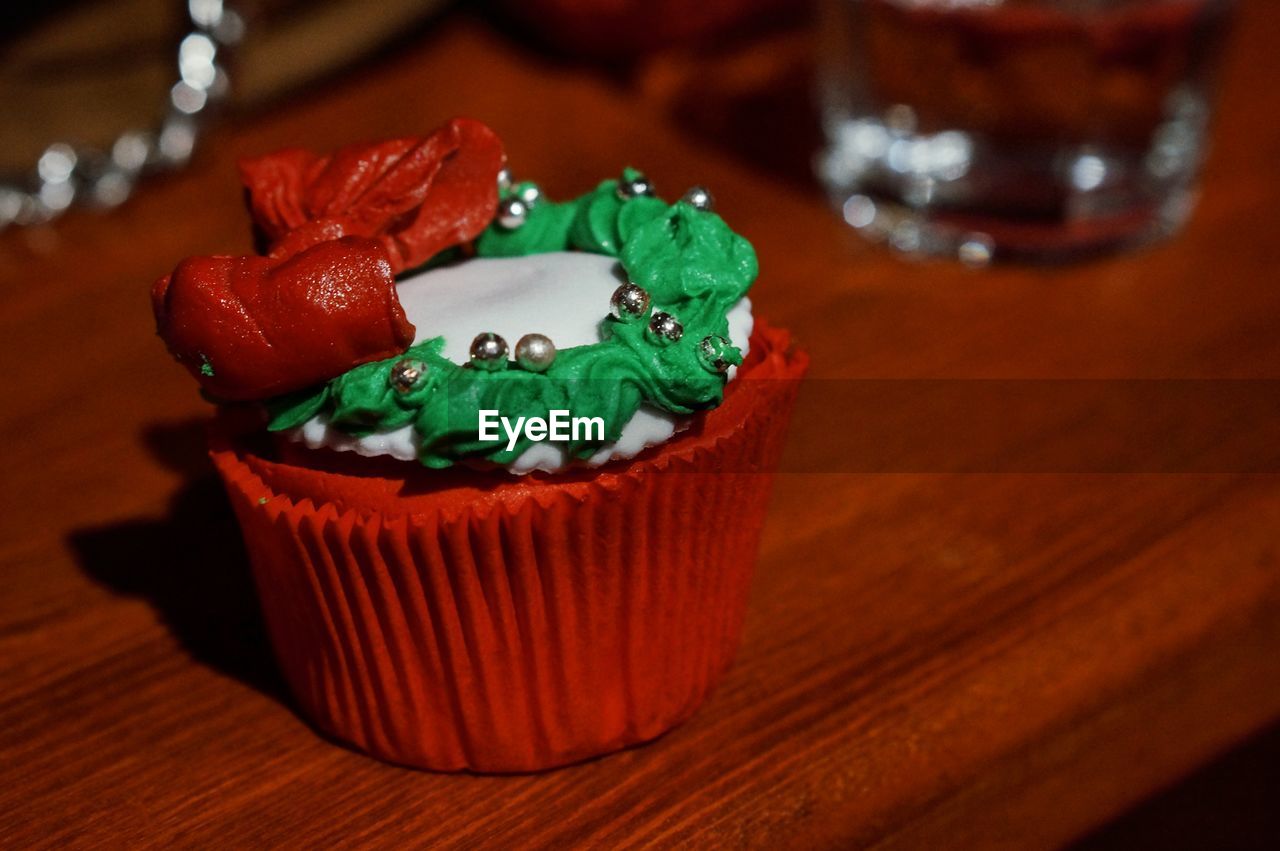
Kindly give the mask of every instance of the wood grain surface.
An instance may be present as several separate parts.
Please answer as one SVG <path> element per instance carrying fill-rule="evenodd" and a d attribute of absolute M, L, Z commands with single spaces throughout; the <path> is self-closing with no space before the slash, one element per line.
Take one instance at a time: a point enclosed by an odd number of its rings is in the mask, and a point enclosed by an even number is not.
<path fill-rule="evenodd" d="M 1058 845 L 1097 825 L 1280 716 L 1280 481 L 1274 473 L 788 472 L 778 477 L 738 663 L 691 722 L 650 745 L 540 776 L 431 775 L 384 765 L 321 739 L 291 708 L 265 642 L 235 525 L 202 451 L 203 402 L 154 336 L 146 289 L 182 255 L 243 251 L 250 242 L 232 165 L 237 157 L 295 143 L 324 149 L 350 140 L 421 131 L 458 112 L 488 120 L 508 141 L 513 167 L 563 197 L 633 162 L 670 195 L 697 181 L 713 186 L 727 220 L 757 244 L 764 274 L 752 295 L 761 314 L 792 330 L 812 355 L 814 388 L 834 379 L 1280 378 L 1280 60 L 1280 5 L 1247 0 L 1231 52 L 1201 206 L 1184 235 L 1146 251 L 1071 267 L 969 270 L 950 262 L 908 263 L 849 235 L 805 176 L 810 122 L 798 49 L 777 43 L 758 64 L 738 56 L 668 57 L 623 79 L 559 64 L 462 15 L 447 18 L 422 41 L 314 96 L 222 125 L 187 173 L 149 186 L 110 217 L 76 212 L 52 227 L 0 235 L 0 500 L 0 845 L 564 847 L 569 844 L 745 847 L 1028 848 Z M 809 399 L 793 424 L 792 458 L 833 442 L 831 413 Z M 1066 419 L 1051 439 L 1091 452 L 1100 432 Z M 864 411 L 836 411 L 851 430 Z"/>

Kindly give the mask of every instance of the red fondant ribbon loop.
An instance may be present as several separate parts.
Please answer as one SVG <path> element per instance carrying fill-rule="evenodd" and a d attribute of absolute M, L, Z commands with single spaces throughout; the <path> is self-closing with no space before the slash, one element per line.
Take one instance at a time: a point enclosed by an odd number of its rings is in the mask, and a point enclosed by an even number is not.
<path fill-rule="evenodd" d="M 349 145 L 326 157 L 294 148 L 239 163 L 253 221 L 271 243 L 270 255 L 279 256 L 336 235 L 372 237 L 382 241 L 395 274 L 422 264 L 442 250 L 476 237 L 491 221 L 498 201 L 497 176 L 506 161 L 501 142 L 487 126 L 469 119 L 455 119 L 428 136 Z"/>
<path fill-rule="evenodd" d="M 263 257 L 192 257 L 181 262 L 172 273 L 154 284 L 152 295 L 158 330 L 173 355 L 186 366 L 211 396 L 230 401 L 256 400 L 312 386 L 341 374 L 360 364 L 393 356 L 411 345 L 415 334 L 397 298 L 391 267 L 381 243 L 370 239 L 351 237 L 319 243 L 283 260 Z"/>

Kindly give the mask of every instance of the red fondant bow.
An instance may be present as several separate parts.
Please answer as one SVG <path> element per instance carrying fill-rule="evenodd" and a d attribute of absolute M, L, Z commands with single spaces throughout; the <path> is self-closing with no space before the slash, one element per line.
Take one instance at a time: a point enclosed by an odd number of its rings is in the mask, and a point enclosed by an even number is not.
<path fill-rule="evenodd" d="M 177 360 L 186 365 L 208 393 L 224 400 L 256 400 L 307 387 L 341 374 L 359 364 L 393 356 L 413 343 L 414 331 L 398 302 L 393 274 L 424 263 L 439 251 L 476 237 L 492 219 L 497 203 L 497 175 L 506 160 L 500 141 L 483 123 L 457 118 L 429 136 L 347 146 L 326 157 L 295 148 L 240 163 L 254 224 L 271 243 L 266 257 L 190 257 L 152 288 L 158 331 Z"/>

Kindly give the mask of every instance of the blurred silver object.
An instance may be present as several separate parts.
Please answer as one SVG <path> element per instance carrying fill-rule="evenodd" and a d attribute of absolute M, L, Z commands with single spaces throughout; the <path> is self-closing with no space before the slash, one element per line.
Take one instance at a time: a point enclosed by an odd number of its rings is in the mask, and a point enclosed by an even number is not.
<path fill-rule="evenodd" d="M 517 343 L 515 350 L 515 360 L 522 369 L 533 372 L 545 372 L 554 362 L 557 355 L 557 350 L 552 340 L 543 334 L 531 333 L 521 337 Z"/>
<path fill-rule="evenodd" d="M 394 363 L 388 375 L 388 382 L 392 389 L 401 394 L 407 394 L 421 385 L 428 372 L 429 366 L 426 362 L 419 359 L 406 358 Z"/>
<path fill-rule="evenodd" d="M 25 225 L 47 222 L 58 217 L 74 204 L 102 208 L 114 207 L 128 198 L 139 179 L 148 174 L 171 169 L 188 162 L 197 140 L 200 116 L 212 105 L 225 97 L 230 85 L 222 60 L 227 49 L 241 41 L 245 29 L 243 17 L 221 0 L 188 0 L 186 11 L 192 28 L 180 41 L 177 52 L 178 79 L 168 91 L 166 115 L 155 129 L 130 129 L 120 134 L 107 150 L 79 147 L 61 141 L 49 145 L 41 154 L 33 171 L 25 181 L 0 183 L 0 230 L 12 224 Z"/>
<path fill-rule="evenodd" d="M 827 145 L 815 168 L 847 223 L 863 235 L 908 254 L 951 256 L 978 267 L 1000 257 L 1059 260 L 1145 243 L 1177 232 L 1192 211 L 1206 145 L 1213 82 L 1234 0 L 823 0 L 821 106 Z"/>
<path fill-rule="evenodd" d="M 527 219 L 529 211 L 529 205 L 520 197 L 513 195 L 502 199 L 499 203 L 497 217 L 497 221 L 500 227 L 506 230 L 514 230 L 523 226 Z"/>
<path fill-rule="evenodd" d="M 698 210 L 708 212 L 714 210 L 714 198 L 711 192 L 706 188 L 700 185 L 696 185 L 687 190 L 681 200 Z"/>

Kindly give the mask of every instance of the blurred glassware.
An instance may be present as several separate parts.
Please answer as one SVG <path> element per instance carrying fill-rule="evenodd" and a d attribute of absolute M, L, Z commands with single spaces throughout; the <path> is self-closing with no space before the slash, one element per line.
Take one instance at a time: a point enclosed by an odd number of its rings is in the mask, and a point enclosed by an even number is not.
<path fill-rule="evenodd" d="M 0 231 L 12 224 L 25 225 L 45 223 L 63 214 L 75 203 L 107 210 L 127 200 L 136 182 L 146 174 L 178 168 L 188 161 L 196 141 L 201 113 L 227 94 L 228 80 L 220 53 L 241 40 L 244 27 L 242 17 L 220 0 L 188 0 L 188 29 L 176 47 L 176 80 L 165 94 L 163 116 L 153 127 L 125 129 L 101 148 L 59 140 L 51 143 L 41 152 L 31 174 L 0 180 Z"/>
<path fill-rule="evenodd" d="M 996 257 L 1055 261 L 1141 244 L 1176 233 L 1191 213 L 1206 141 L 1212 86 L 1234 0 L 823 0 L 820 101 L 827 144 L 816 170 L 851 227 L 908 254 L 951 255 L 976 266 Z"/>
<path fill-rule="evenodd" d="M 446 0 L 282 0 L 52 0 L 39 4 L 17 5 L 12 19 L 0 24 L 0 102 L 9 121 L 0 127 L 0 226 L 43 224 L 77 205 L 109 210 L 124 202 L 146 175 L 178 169 L 189 161 L 214 108 L 259 109 L 336 73 L 417 31 Z"/>

